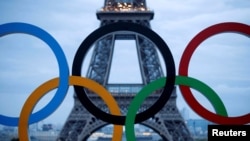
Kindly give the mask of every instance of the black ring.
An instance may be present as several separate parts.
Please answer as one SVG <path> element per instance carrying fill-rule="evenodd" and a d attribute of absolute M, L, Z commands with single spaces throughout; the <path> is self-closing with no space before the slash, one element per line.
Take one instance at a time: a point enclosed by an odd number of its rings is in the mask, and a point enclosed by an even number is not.
<path fill-rule="evenodd" d="M 85 57 L 88 51 L 95 42 L 102 37 L 110 33 L 120 31 L 129 31 L 133 32 L 138 33 L 146 37 L 154 43 L 158 48 L 161 53 L 166 64 L 167 81 L 165 85 L 162 93 L 158 100 L 148 109 L 136 115 L 135 123 L 138 123 L 147 120 L 158 112 L 159 112 L 169 99 L 171 95 L 174 88 L 175 80 L 175 66 L 172 54 L 167 45 L 157 33 L 148 28 L 138 24 L 130 23 L 119 22 L 100 27 L 89 35 L 81 44 L 76 53 L 75 57 L 73 61 L 72 71 L 72 75 L 77 76 L 81 76 L 81 71 L 84 57 Z M 107 113 L 96 107 L 88 97 L 86 93 L 82 87 L 78 86 L 74 86 L 74 89 L 77 96 L 82 104 L 88 111 L 99 119 L 112 124 L 124 125 L 126 116 L 122 116 L 112 115 Z"/>

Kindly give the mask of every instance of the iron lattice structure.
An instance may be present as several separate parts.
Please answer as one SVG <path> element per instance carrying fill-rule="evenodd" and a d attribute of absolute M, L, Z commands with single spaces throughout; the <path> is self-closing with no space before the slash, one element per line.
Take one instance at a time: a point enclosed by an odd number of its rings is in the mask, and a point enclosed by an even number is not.
<path fill-rule="evenodd" d="M 155 45 L 148 39 L 135 33 L 118 33 L 108 35 L 96 42 L 86 77 L 87 77 L 101 84 L 107 89 L 108 89 L 116 100 L 120 108 L 123 115 L 126 115 L 128 106 L 135 95 L 141 88 L 152 81 L 164 76 L 163 73 L 160 62 Z M 113 54 L 115 40 L 121 40 L 135 40 L 142 79 L 142 84 L 109 84 L 108 82 Z M 97 17 L 101 22 L 101 26 L 120 21 L 136 23 L 150 28 L 150 20 L 152 20 L 154 15 L 153 11 L 152 11 L 147 8 L 145 0 L 105 0 L 104 7 L 97 12 Z M 177 98 L 175 88 L 170 99 L 160 112 L 159 112 L 151 118 L 140 123 L 152 129 L 160 135 L 164 141 L 191 141 L 193 140 L 185 123 L 176 106 L 176 96 Z M 70 114 L 59 135 L 58 140 L 69 141 L 85 141 L 92 133 L 108 124 L 89 113 L 81 104 L 78 98 L 74 94 L 74 106 Z M 96 106 L 106 112 L 109 111 L 104 102 L 95 94 L 88 93 L 88 96 Z M 157 99 L 160 96 L 156 94 L 152 94 L 143 103 L 138 112 L 143 111 L 152 105 Z"/>

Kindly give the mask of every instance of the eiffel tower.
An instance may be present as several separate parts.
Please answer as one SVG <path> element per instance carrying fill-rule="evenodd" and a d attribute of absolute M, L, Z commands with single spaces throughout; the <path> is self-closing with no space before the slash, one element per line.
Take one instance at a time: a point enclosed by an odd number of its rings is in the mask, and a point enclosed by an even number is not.
<path fill-rule="evenodd" d="M 137 92 L 144 86 L 152 81 L 164 76 L 155 45 L 150 40 L 139 35 L 132 35 L 122 36 L 116 35 L 109 35 L 96 42 L 86 77 L 87 77 L 103 85 L 113 96 L 116 100 L 120 108 L 122 114 L 126 115 L 129 104 Z M 108 82 L 112 58 L 113 57 L 114 43 L 117 39 L 122 40 L 135 40 L 142 79 L 142 84 L 109 84 Z M 148 9 L 146 5 L 146 0 L 105 0 L 104 5 L 96 14 L 98 18 L 101 22 L 100 26 L 102 26 L 116 22 L 128 22 L 135 23 L 151 28 L 150 23 L 154 16 L 154 12 Z M 138 124 L 140 124 L 150 128 L 156 132 L 166 141 L 191 141 L 193 140 L 185 123 L 176 106 L 176 90 L 175 88 L 169 100 L 161 110 L 151 118 Z M 75 93 L 74 98 L 74 106 L 58 137 L 58 140 L 65 141 L 84 141 L 88 139 L 92 133 L 109 124 L 109 123 L 103 121 L 94 116 L 86 110 L 84 106 L 82 106 Z M 108 108 L 103 108 L 104 102 L 96 95 L 88 94 L 89 98 L 95 105 L 106 112 L 108 112 Z M 144 102 L 139 110 L 139 112 L 152 105 L 152 103 L 156 101 L 159 96 L 149 96 Z"/>

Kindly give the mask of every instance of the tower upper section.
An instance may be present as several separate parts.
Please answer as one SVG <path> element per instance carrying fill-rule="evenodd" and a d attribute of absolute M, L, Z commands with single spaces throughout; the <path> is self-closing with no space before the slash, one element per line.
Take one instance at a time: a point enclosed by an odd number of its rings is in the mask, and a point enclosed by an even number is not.
<path fill-rule="evenodd" d="M 146 7 L 146 3 L 145 0 L 105 0 L 105 1 L 104 5 L 103 10 L 112 11 L 118 11 L 122 12 L 126 11 L 129 12 L 138 11 L 136 12 L 141 11 L 148 11 L 150 10 Z"/>
<path fill-rule="evenodd" d="M 104 5 L 101 9 L 97 11 L 97 18 L 102 21 L 106 20 L 110 20 L 113 21 L 113 22 L 122 20 L 123 21 L 129 20 L 130 21 L 138 20 L 143 21 L 149 21 L 153 19 L 154 13 L 153 11 L 149 9 L 146 5 L 146 0 L 105 0 Z"/>

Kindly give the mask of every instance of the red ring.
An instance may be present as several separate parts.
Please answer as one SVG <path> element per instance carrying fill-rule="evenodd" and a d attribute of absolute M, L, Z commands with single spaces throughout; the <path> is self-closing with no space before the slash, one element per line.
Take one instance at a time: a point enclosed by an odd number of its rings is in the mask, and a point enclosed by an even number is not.
<path fill-rule="evenodd" d="M 185 50 L 181 58 L 180 64 L 179 67 L 179 75 L 186 76 L 188 76 L 188 68 L 191 57 L 193 54 L 195 50 L 203 41 L 212 36 L 220 33 L 227 32 L 237 32 L 237 33 L 245 35 L 249 37 L 250 35 L 250 26 L 245 24 L 232 22 L 227 22 L 225 23 L 220 23 L 209 27 L 205 29 L 199 33 L 190 41 Z M 209 111 L 200 104 L 194 97 L 189 87 L 180 85 L 179 87 L 184 98 L 191 108 L 198 114 L 204 118 L 212 122 L 219 124 L 246 124 L 250 122 L 250 113 L 241 116 L 233 117 L 226 117 L 218 115 Z"/>

